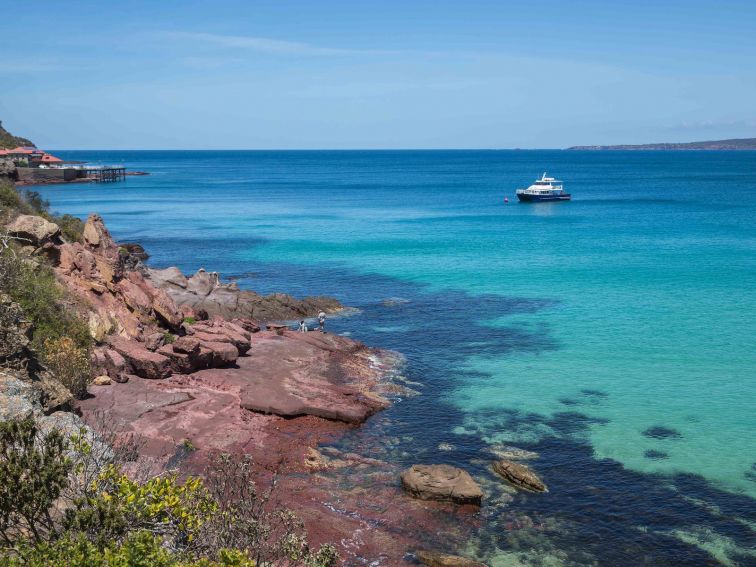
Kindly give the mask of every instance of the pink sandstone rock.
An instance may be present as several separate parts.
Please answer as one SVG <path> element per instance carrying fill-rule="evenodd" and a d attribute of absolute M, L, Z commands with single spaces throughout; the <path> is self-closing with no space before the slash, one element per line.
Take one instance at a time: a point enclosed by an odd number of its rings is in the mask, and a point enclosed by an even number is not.
<path fill-rule="evenodd" d="M 160 354 L 149 351 L 140 344 L 134 341 L 119 337 L 114 337 L 110 339 L 110 344 L 113 349 L 122 355 L 132 372 L 138 376 L 150 379 L 158 379 L 167 378 L 171 373 L 170 359 Z"/>
<path fill-rule="evenodd" d="M 214 367 L 223 367 L 233 364 L 239 358 L 239 353 L 235 346 L 229 342 L 217 342 L 202 340 L 200 340 L 201 346 L 212 352 L 212 360 L 211 365 Z"/>
<path fill-rule="evenodd" d="M 195 354 L 199 353 L 200 347 L 200 341 L 195 338 L 187 336 L 183 336 L 185 337 L 180 337 L 171 345 L 174 352 L 188 354 Z"/>

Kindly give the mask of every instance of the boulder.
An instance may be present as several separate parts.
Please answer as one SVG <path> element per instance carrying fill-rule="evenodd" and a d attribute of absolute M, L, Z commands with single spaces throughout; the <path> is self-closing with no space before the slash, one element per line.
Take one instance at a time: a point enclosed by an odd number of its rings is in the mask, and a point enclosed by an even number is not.
<path fill-rule="evenodd" d="M 22 379 L 19 372 L 7 369 L 0 368 L 0 421 L 16 419 L 21 419 L 33 413 L 35 409 L 38 409 L 38 392 L 34 386 L 27 380 Z"/>
<path fill-rule="evenodd" d="M 239 355 L 237 348 L 231 342 L 216 342 L 201 340 L 200 342 L 201 346 L 210 351 L 212 359 L 211 365 L 214 367 L 221 367 L 228 366 L 236 362 Z"/>
<path fill-rule="evenodd" d="M 260 324 L 256 321 L 251 319 L 241 318 L 236 318 L 231 321 L 234 325 L 236 325 L 246 330 L 250 333 L 255 333 L 260 332 L 261 328 Z"/>
<path fill-rule="evenodd" d="M 543 492 L 547 491 L 547 487 L 538 476 L 538 475 L 531 470 L 526 466 L 506 459 L 502 459 L 493 463 L 493 470 L 511 484 L 518 488 L 536 492 Z"/>
<path fill-rule="evenodd" d="M 99 386 L 109 385 L 112 383 L 110 377 L 106 375 L 100 375 L 102 376 L 98 376 L 92 381 L 92 385 Z"/>
<path fill-rule="evenodd" d="M 112 349 L 121 354 L 132 373 L 140 377 L 150 379 L 161 379 L 169 377 L 171 373 L 171 367 L 170 360 L 166 357 L 160 354 L 148 350 L 139 343 L 120 337 L 111 338 L 110 342 Z"/>
<path fill-rule="evenodd" d="M 180 337 L 171 345 L 174 352 L 186 354 L 197 354 L 200 350 L 200 341 L 196 338 L 185 336 L 184 337 Z"/>
<path fill-rule="evenodd" d="M 191 335 L 201 340 L 207 340 L 221 342 L 229 342 L 235 346 L 241 356 L 250 350 L 251 344 L 246 331 L 241 331 L 245 334 L 238 333 L 224 323 L 220 323 L 212 326 L 200 323 L 193 326 L 194 333 Z"/>
<path fill-rule="evenodd" d="M 74 399 L 69 389 L 50 373 L 46 371 L 35 374 L 34 379 L 35 386 L 40 390 L 39 400 L 44 414 L 49 414 L 61 410 L 69 410 Z"/>
<path fill-rule="evenodd" d="M 96 214 L 90 214 L 85 224 L 83 234 L 85 243 L 91 247 L 96 248 L 105 249 L 109 248 L 116 249 L 115 244 L 103 221 L 102 217 Z"/>
<path fill-rule="evenodd" d="M 42 217 L 30 215 L 19 215 L 16 219 L 7 226 L 8 233 L 12 236 L 30 241 L 33 246 L 38 247 L 50 242 L 57 240 L 60 234 L 60 229 L 57 224 L 48 221 Z"/>
<path fill-rule="evenodd" d="M 463 557 L 433 551 L 423 550 L 415 551 L 415 555 L 422 564 L 431 567 L 487 567 L 486 564 Z"/>
<path fill-rule="evenodd" d="M 169 359 L 172 371 L 179 374 L 189 374 L 201 368 L 208 367 L 201 364 L 199 357 L 199 352 L 190 354 L 178 352 L 175 351 L 169 343 L 161 347 L 157 352 Z"/>
<path fill-rule="evenodd" d="M 104 353 L 107 372 L 110 377 L 117 382 L 124 383 L 128 381 L 128 372 L 130 371 L 124 358 L 120 353 L 112 349 L 105 349 Z"/>
<path fill-rule="evenodd" d="M 152 303 L 152 307 L 156 316 L 157 316 L 171 328 L 176 329 L 181 325 L 184 318 L 173 300 L 164 290 L 158 289 L 153 289 Z"/>
<path fill-rule="evenodd" d="M 171 267 L 161 270 L 150 270 L 150 277 L 155 285 L 158 287 L 163 287 L 167 285 L 171 285 L 179 288 L 186 289 L 187 285 L 187 279 L 181 271 L 176 267 Z"/>
<path fill-rule="evenodd" d="M 449 465 L 414 465 L 400 475 L 403 488 L 414 497 L 427 500 L 449 501 L 461 504 L 473 504 L 480 505 L 483 494 L 481 488 L 466 471 Z"/>
<path fill-rule="evenodd" d="M 160 348 L 165 344 L 165 334 L 157 332 L 149 335 L 145 338 L 144 344 L 147 349 L 154 352 Z"/>
<path fill-rule="evenodd" d="M 151 298 L 147 294 L 139 285 L 128 279 L 124 279 L 117 284 L 117 288 L 126 304 L 132 310 L 146 315 L 150 313 L 152 306 Z"/>

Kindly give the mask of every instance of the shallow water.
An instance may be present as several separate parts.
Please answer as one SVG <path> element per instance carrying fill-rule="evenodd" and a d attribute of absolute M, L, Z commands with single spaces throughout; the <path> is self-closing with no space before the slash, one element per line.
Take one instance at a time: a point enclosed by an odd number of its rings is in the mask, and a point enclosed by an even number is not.
<path fill-rule="evenodd" d="M 99 211 L 118 240 L 141 241 L 155 266 L 177 265 L 189 273 L 203 265 L 262 293 L 283 290 L 298 294 L 330 294 L 361 310 L 356 316 L 329 320 L 329 328 L 407 355 L 407 378 L 422 383 L 422 396 L 401 401 L 385 414 L 392 426 L 379 432 L 402 440 L 390 457 L 400 463 L 441 461 L 465 466 L 485 480 L 488 444 L 502 443 L 536 451 L 541 457 L 530 462 L 552 488 L 548 495 L 519 495 L 509 504 L 484 507 L 490 525 L 468 549 L 495 564 L 652 564 L 753 563 L 756 519 L 756 203 L 756 152 L 646 152 L 474 151 L 468 152 L 59 152 L 62 157 L 120 163 L 152 173 L 119 184 L 51 186 L 40 189 L 58 211 L 81 215 Z M 528 184 L 545 169 L 564 179 L 575 200 L 569 203 L 523 205 L 514 202 L 514 188 Z M 512 515 L 528 516 L 538 527 L 513 522 Z"/>

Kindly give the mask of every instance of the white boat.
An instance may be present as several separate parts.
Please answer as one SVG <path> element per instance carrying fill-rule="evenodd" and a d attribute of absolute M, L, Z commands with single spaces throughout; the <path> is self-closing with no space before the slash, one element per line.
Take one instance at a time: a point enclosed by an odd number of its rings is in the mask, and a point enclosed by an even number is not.
<path fill-rule="evenodd" d="M 520 202 L 567 201 L 571 200 L 571 195 L 564 192 L 562 182 L 552 177 L 548 177 L 545 171 L 541 178 L 537 180 L 526 189 L 519 189 L 515 192 Z"/>

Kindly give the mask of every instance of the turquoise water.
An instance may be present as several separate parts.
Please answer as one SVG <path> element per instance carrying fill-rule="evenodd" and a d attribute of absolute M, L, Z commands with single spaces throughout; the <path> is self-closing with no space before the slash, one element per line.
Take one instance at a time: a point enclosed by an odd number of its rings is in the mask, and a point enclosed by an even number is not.
<path fill-rule="evenodd" d="M 754 542 L 756 471 L 756 152 L 653 152 L 474 151 L 468 152 L 57 152 L 64 157 L 117 162 L 152 173 L 117 185 L 73 185 L 40 189 L 58 211 L 82 215 L 100 211 L 117 239 L 142 241 L 157 266 L 177 265 L 190 272 L 204 265 L 261 292 L 329 293 L 362 310 L 358 316 L 331 321 L 333 329 L 407 354 L 409 378 L 424 384 L 423 395 L 390 410 L 416 454 L 431 455 L 436 444 L 446 441 L 459 449 L 441 458 L 467 466 L 491 442 L 538 449 L 552 492 L 540 501 L 524 496 L 522 506 L 542 515 L 557 515 L 567 492 L 576 491 L 568 506 L 580 508 L 580 482 L 565 487 L 561 496 L 552 488 L 562 475 L 576 474 L 564 463 L 580 450 L 580 475 L 597 483 L 623 483 L 628 496 L 662 483 L 670 490 L 646 504 L 675 519 L 653 529 L 637 518 L 606 519 L 606 529 L 620 535 L 644 529 L 657 535 L 640 544 L 649 562 L 665 563 L 664 546 L 679 560 L 682 548 L 694 565 L 702 558 L 733 564 L 756 561 L 747 551 Z M 530 182 L 545 169 L 563 179 L 574 200 L 568 203 L 517 204 L 513 190 Z M 609 556 L 596 549 L 594 557 L 609 564 L 632 563 L 633 552 Z M 726 514 L 701 513 L 702 506 L 728 510 Z M 554 538 L 565 549 L 573 544 L 563 534 Z M 506 555 L 506 541 L 490 546 Z"/>

